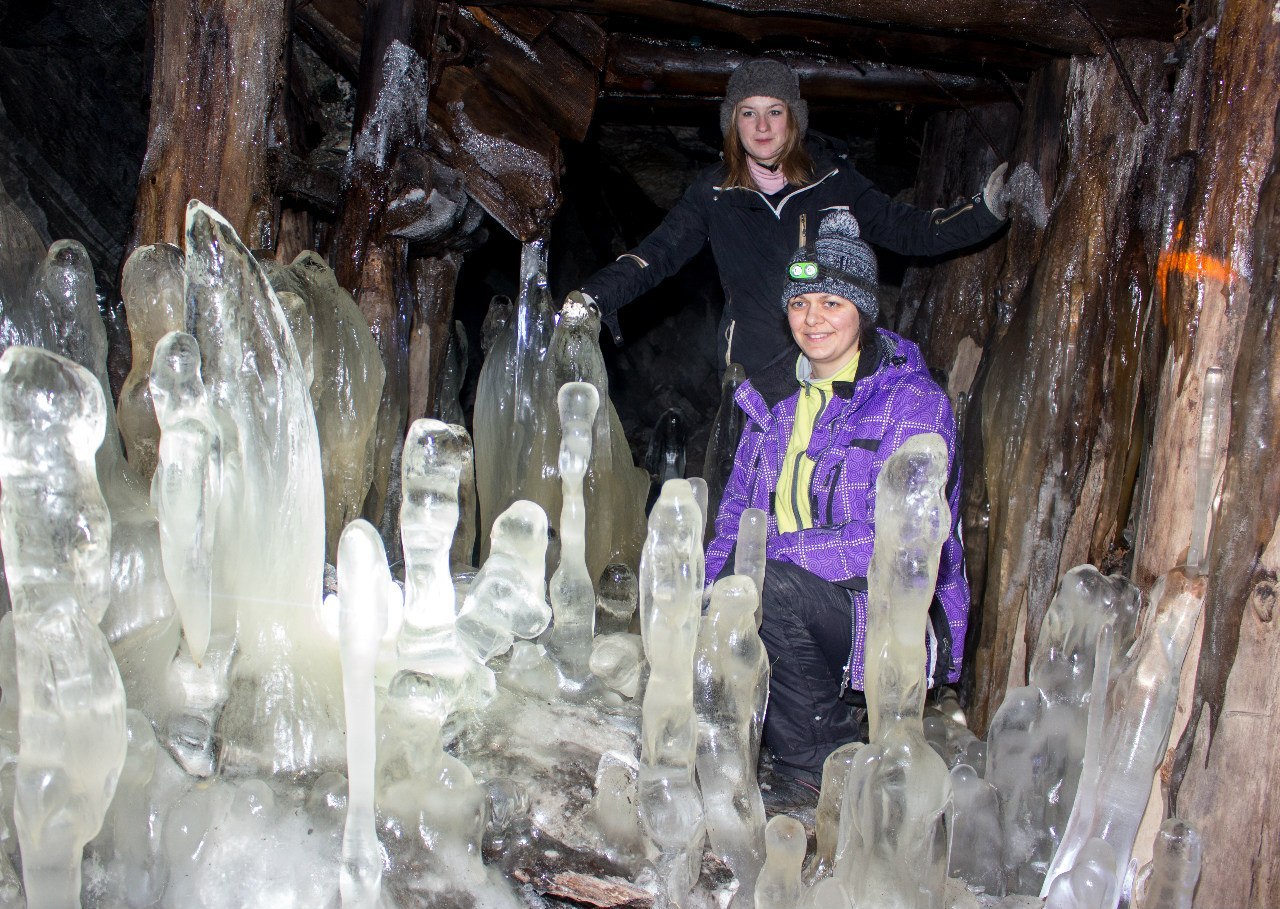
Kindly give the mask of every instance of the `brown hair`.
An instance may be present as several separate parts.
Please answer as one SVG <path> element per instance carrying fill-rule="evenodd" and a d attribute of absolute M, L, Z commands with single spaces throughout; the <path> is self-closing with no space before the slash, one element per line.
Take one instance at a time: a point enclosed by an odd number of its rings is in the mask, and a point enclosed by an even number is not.
<path fill-rule="evenodd" d="M 796 128 L 797 121 L 791 106 L 787 104 L 788 134 L 778 161 L 779 169 L 789 183 L 795 186 L 806 186 L 813 178 L 813 163 Z M 725 188 L 758 189 L 748 169 L 748 157 L 739 137 L 737 126 L 737 118 L 741 101 L 734 109 L 730 124 L 724 135 L 723 154 L 726 169 Z"/>

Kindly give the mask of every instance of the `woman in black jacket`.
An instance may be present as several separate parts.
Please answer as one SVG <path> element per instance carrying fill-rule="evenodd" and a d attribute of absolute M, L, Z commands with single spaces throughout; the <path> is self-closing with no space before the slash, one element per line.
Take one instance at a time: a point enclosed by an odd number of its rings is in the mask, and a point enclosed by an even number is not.
<path fill-rule="evenodd" d="M 673 274 L 710 241 L 726 300 L 719 349 L 724 363 L 740 362 L 749 378 L 780 356 L 795 356 L 795 350 L 777 302 L 792 254 L 809 244 L 823 215 L 838 208 L 852 212 L 866 240 L 905 255 L 933 256 L 972 246 L 993 234 L 1003 222 L 1002 202 L 1004 163 L 993 172 L 982 193 L 951 208 L 926 211 L 890 199 L 846 161 L 815 140 L 806 140 L 808 108 L 800 96 L 797 75 L 783 62 L 761 58 L 739 64 L 730 77 L 720 115 L 724 144 L 723 161 L 703 171 L 657 228 L 633 250 L 601 270 L 570 295 L 595 304 L 619 341 L 617 310 Z"/>

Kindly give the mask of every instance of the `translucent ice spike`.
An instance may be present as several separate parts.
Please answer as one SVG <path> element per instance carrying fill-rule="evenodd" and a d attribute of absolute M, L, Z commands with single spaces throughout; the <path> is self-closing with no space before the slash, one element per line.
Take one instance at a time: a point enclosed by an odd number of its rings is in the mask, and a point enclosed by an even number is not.
<path fill-rule="evenodd" d="M 488 555 L 489 526 L 515 497 L 520 466 L 509 452 L 523 452 L 529 449 L 535 424 L 533 417 L 535 389 L 546 358 L 552 315 L 545 277 L 545 248 L 540 242 L 523 247 L 521 262 L 521 290 L 516 311 L 489 346 L 478 380 L 473 424 L 476 458 L 477 491 L 480 508 L 481 561 Z"/>
<path fill-rule="evenodd" d="M 871 741 L 876 741 L 882 729 L 896 720 L 913 717 L 918 725 L 924 705 L 926 657 L 922 644 L 926 639 L 927 616 L 936 581 L 941 547 L 950 527 L 950 514 L 943 490 L 948 470 L 945 442 L 935 433 L 911 436 L 886 462 L 877 479 L 876 541 L 868 573 L 868 624 L 865 648 L 865 678 Z"/>
<path fill-rule="evenodd" d="M 375 527 L 360 518 L 348 525 L 341 535 L 338 551 L 338 595 L 340 603 L 340 644 L 346 719 L 347 769 L 349 795 L 343 839 L 340 890 L 344 909 L 373 909 L 378 903 L 381 887 L 382 860 L 377 834 L 374 797 L 376 760 L 375 695 L 374 677 L 379 645 L 386 628 L 391 597 L 400 595 L 387 566 L 386 551 Z"/>
<path fill-rule="evenodd" d="M 688 478 L 700 511 L 703 516 L 704 523 L 710 519 L 708 513 L 709 504 L 708 501 L 708 487 L 706 481 L 699 477 Z"/>
<path fill-rule="evenodd" d="M 448 561 L 450 548 L 458 519 L 458 489 L 460 474 L 466 460 L 466 438 L 457 428 L 433 419 L 418 419 L 410 426 L 404 446 L 401 465 L 402 483 L 401 527 L 405 564 L 405 609 L 401 648 L 416 635 L 430 628 L 452 622 L 455 616 L 454 589 Z"/>
<path fill-rule="evenodd" d="M 1119 894 L 1119 882 L 1116 876 L 1116 857 L 1114 851 L 1103 839 L 1090 839 L 1081 850 L 1072 868 L 1055 879 L 1048 890 L 1045 909 L 1112 909 L 1116 906 Z"/>
<path fill-rule="evenodd" d="M 155 471 L 160 432 L 151 398 L 150 375 L 153 352 L 158 341 L 169 331 L 186 331 L 186 311 L 184 293 L 183 254 L 177 247 L 167 243 L 137 247 L 126 260 L 122 273 L 121 293 L 127 314 L 132 354 L 131 368 L 120 390 L 117 418 L 129 462 L 145 483 Z"/>
<path fill-rule="evenodd" d="M 709 509 L 708 534 L 713 525 L 724 487 L 730 473 L 736 448 L 740 438 L 745 415 L 733 400 L 735 392 L 745 379 L 743 368 L 738 364 L 729 364 L 722 379 L 720 403 L 708 437 L 702 472 L 709 489 Z"/>
<path fill-rule="evenodd" d="M 219 721 L 224 766 L 282 771 L 314 770 L 321 761 L 340 761 L 341 687 L 337 647 L 318 620 L 324 561 L 324 496 L 318 435 L 304 367 L 283 311 L 260 265 L 224 218 L 195 200 L 187 208 L 185 261 L 188 315 L 201 352 L 203 382 L 212 412 L 223 430 L 224 473 L 230 475 L 231 501 L 221 508 L 214 562 L 214 599 L 227 598 L 236 610 L 237 650 L 230 692 Z"/>
<path fill-rule="evenodd" d="M 597 633 L 627 632 L 636 611 L 638 592 L 638 581 L 635 573 L 627 564 L 611 563 L 601 575 L 598 584 L 596 620 Z"/>
<path fill-rule="evenodd" d="M 1155 842 L 1151 873 L 1148 880 L 1145 896 L 1137 902 L 1139 909 L 1190 909 L 1201 867 L 1202 851 L 1201 839 L 1196 829 L 1178 818 L 1169 818 L 1162 823 Z"/>
<path fill-rule="evenodd" d="M 98 380 L 81 366 L 43 349 L 11 346 L 0 358 L 0 532 L 9 588 L 15 613 L 21 603 L 40 605 L 70 598 L 95 625 L 107 610 L 110 594 L 110 517 L 95 474 L 94 456 L 103 438 L 106 422 L 104 399 Z"/>
<path fill-rule="evenodd" d="M 1037 893 L 1042 887 L 1044 873 L 1063 835 L 1071 813 L 1087 742 L 1088 712 L 1101 632 L 1105 627 L 1127 652 L 1135 631 L 1140 596 L 1135 586 L 1118 577 L 1103 576 L 1095 567 L 1083 564 L 1064 574 L 1043 621 L 1030 669 L 1030 688 L 1011 690 L 1006 701 L 1013 710 L 1024 697 L 1030 712 L 1010 714 L 1003 704 L 990 728 L 988 739 L 997 754 L 987 777 L 1000 791 L 1005 835 L 1004 862 L 1009 872 L 1008 886 L 1015 893 Z"/>
<path fill-rule="evenodd" d="M 734 567 L 734 573 L 751 578 L 755 584 L 758 592 L 762 595 L 764 577 L 766 566 L 767 515 L 763 510 L 755 508 L 746 508 L 740 516 Z M 757 629 L 762 621 L 762 608 L 758 604 L 756 612 Z"/>
<path fill-rule="evenodd" d="M 546 515 L 538 505 L 525 500 L 518 500 L 499 516 L 492 528 L 490 553 L 466 596 L 458 618 L 457 629 L 462 640 L 475 650 L 478 659 L 486 661 L 510 649 L 515 638 L 530 639 L 542 633 L 550 622 L 552 612 L 546 601 L 545 584 L 545 558 L 548 530 Z"/>
<path fill-rule="evenodd" d="M 948 875 L 963 879 L 970 887 L 982 887 L 987 895 L 999 896 L 1004 894 L 1004 876 L 997 857 L 1001 854 L 1002 841 L 999 794 L 993 785 L 979 776 L 971 766 L 961 764 L 952 768 L 951 775 L 953 797 L 949 812 L 948 828 L 950 840 Z"/>
<path fill-rule="evenodd" d="M 754 622 L 759 595 L 751 579 L 735 575 L 718 580 L 712 589 L 709 611 L 701 621 L 695 677 L 694 701 L 698 719 L 697 771 L 712 850 L 724 860 L 740 883 L 734 906 L 748 908 L 763 859 L 765 814 L 756 774 L 769 680 L 768 658 Z"/>
<path fill-rule="evenodd" d="M 824 761 L 820 796 L 815 815 L 815 856 L 806 874 L 808 880 L 813 881 L 830 874 L 833 868 L 838 839 L 841 808 L 849 771 L 858 752 L 865 743 L 853 742 L 837 747 Z"/>
<path fill-rule="evenodd" d="M 638 691 L 644 666 L 643 645 L 639 636 L 623 632 L 598 635 L 594 640 L 590 660 L 590 669 L 607 687 L 627 698 L 634 698 Z"/>
<path fill-rule="evenodd" d="M 213 577 L 216 533 L 224 490 L 222 434 L 209 406 L 200 371 L 200 352 L 194 337 L 175 330 L 163 336 L 155 347 L 150 380 L 154 414 L 161 432 L 151 486 L 152 504 L 158 517 L 163 567 L 180 617 L 191 658 L 200 665 L 210 640 L 213 607 Z M 219 623 L 229 631 L 234 625 L 233 613 Z"/>
<path fill-rule="evenodd" d="M 590 675 L 589 664 L 595 617 L 595 593 L 586 560 L 586 515 L 583 484 L 592 452 L 593 427 L 600 401 L 596 388 L 587 382 L 569 382 L 560 389 L 557 398 L 561 425 L 559 468 L 562 486 L 562 507 L 560 519 L 560 563 L 550 581 L 550 596 L 553 612 L 553 624 L 548 647 L 568 680 L 579 684 Z"/>
<path fill-rule="evenodd" d="M 1095 759 L 1086 749 L 1086 761 L 1096 760 L 1096 774 L 1086 762 L 1070 821 L 1048 872 L 1042 896 L 1047 894 L 1054 878 L 1073 865 L 1085 842 L 1095 837 L 1105 840 L 1115 853 L 1115 879 L 1122 880 L 1129 861 L 1139 823 L 1147 803 L 1154 774 L 1164 756 L 1176 704 L 1179 675 L 1205 594 L 1205 580 L 1176 569 L 1161 577 L 1151 589 L 1151 611 L 1133 649 L 1133 658 L 1123 673 L 1112 682 L 1107 698 L 1108 714 Z"/>
<path fill-rule="evenodd" d="M 11 346 L 0 358 L 0 544 L 4 550 L 12 600 L 17 672 L 19 745 L 14 782 L 14 818 L 20 844 L 27 904 L 32 909 L 61 909 L 79 904 L 82 850 L 100 829 L 117 784 L 127 749 L 124 688 L 110 648 L 94 617 L 81 607 L 79 597 L 105 609 L 108 576 L 109 522 L 94 471 L 94 453 L 102 440 L 106 422 L 105 400 L 98 380 L 82 367 L 45 350 Z"/>
<path fill-rule="evenodd" d="M 945 445 L 937 434 L 912 436 L 885 464 L 877 480 L 875 547 L 869 571 L 869 599 L 866 650 L 866 690 L 872 742 L 859 752 L 850 771 L 841 822 L 841 843 L 836 872 L 859 905 L 901 909 L 942 909 L 946 880 L 946 847 L 943 813 L 950 798 L 950 777 L 945 763 L 925 740 L 922 724 L 926 679 L 925 630 L 942 544 L 951 522 L 943 492 L 948 470 Z"/>
<path fill-rule="evenodd" d="M 349 292 L 339 285 L 335 273 L 317 253 L 305 250 L 286 267 L 276 266 L 267 270 L 276 291 L 291 291 L 305 300 L 313 331 L 312 359 L 314 368 L 310 389 L 321 447 L 326 513 L 326 535 L 329 559 L 335 558 L 338 539 L 346 523 L 358 515 L 373 477 L 373 455 L 377 412 L 385 379 L 385 366 L 366 320 Z"/>
<path fill-rule="evenodd" d="M 1211 367 L 1206 372 L 1202 388 L 1202 404 L 1201 425 L 1197 451 L 1196 483 L 1192 516 L 1192 532 L 1187 564 L 1194 574 L 1204 574 L 1207 569 L 1208 539 L 1212 521 L 1212 505 L 1214 470 L 1217 456 L 1219 415 L 1222 393 L 1223 377 L 1221 367 Z"/>
<path fill-rule="evenodd" d="M 755 898 L 755 909 L 793 909 L 799 902 L 801 894 L 801 869 L 807 847 L 805 827 L 796 819 L 780 814 L 769 820 L 765 830 L 765 861 L 757 879 Z"/>
<path fill-rule="evenodd" d="M 639 787 L 640 814 L 644 830 L 660 853 L 660 901 L 681 904 L 695 879 L 704 835 L 703 811 L 694 776 L 697 741 L 697 726 L 693 706 L 694 659 L 700 618 L 704 568 L 701 540 L 701 515 L 687 480 L 668 480 L 650 514 L 649 533 L 642 556 L 640 576 L 640 612 L 645 651 L 652 668 L 642 708 L 642 742 Z"/>

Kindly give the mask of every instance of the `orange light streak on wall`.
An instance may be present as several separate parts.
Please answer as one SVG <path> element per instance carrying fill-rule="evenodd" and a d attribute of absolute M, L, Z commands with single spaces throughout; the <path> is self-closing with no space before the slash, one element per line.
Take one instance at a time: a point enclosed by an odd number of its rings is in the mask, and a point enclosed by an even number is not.
<path fill-rule="evenodd" d="M 1235 277 L 1229 261 L 1217 258 L 1201 251 L 1183 250 L 1174 250 L 1174 246 L 1181 241 L 1184 230 L 1183 222 L 1179 221 L 1175 228 L 1174 235 L 1170 244 L 1159 256 L 1157 265 L 1156 286 L 1160 291 L 1163 323 L 1168 324 L 1166 301 L 1168 293 L 1167 282 L 1170 271 L 1188 275 L 1194 282 L 1212 278 L 1225 286 Z"/>

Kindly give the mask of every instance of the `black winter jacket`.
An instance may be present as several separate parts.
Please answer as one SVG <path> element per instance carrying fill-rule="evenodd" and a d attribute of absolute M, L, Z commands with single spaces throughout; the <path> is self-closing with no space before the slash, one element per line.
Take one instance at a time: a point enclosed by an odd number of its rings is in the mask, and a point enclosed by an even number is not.
<path fill-rule="evenodd" d="M 815 181 L 801 189 L 788 186 L 773 196 L 741 188 L 725 189 L 720 185 L 726 173 L 723 162 L 703 170 L 658 227 L 633 250 L 592 276 L 581 288 L 595 299 L 605 322 L 621 342 L 616 311 L 674 273 L 710 241 L 726 300 L 719 353 L 742 365 L 748 378 L 783 354 L 795 355 L 780 295 L 786 280 L 786 267 L 794 251 L 815 234 L 821 217 L 832 209 L 847 208 L 857 218 L 864 240 L 901 254 L 933 256 L 972 246 L 994 233 L 1004 223 L 983 204 L 980 194 L 948 209 L 923 210 L 890 199 L 842 157 L 833 154 L 823 143 L 811 139 L 808 146 L 815 163 Z"/>

